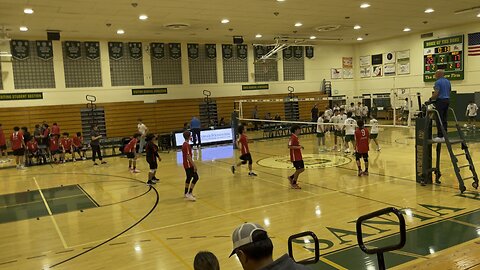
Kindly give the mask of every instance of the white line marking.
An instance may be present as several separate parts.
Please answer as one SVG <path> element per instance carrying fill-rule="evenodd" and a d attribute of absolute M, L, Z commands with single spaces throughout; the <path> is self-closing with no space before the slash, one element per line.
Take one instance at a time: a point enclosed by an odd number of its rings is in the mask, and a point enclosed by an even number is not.
<path fill-rule="evenodd" d="M 39 185 L 35 177 L 33 177 L 33 179 L 41 196 L 44 203 L 46 207 L 53 224 L 65 249 L 69 248 L 68 247 L 63 235 L 59 228 L 59 227 L 55 219 L 47 202 Z"/>

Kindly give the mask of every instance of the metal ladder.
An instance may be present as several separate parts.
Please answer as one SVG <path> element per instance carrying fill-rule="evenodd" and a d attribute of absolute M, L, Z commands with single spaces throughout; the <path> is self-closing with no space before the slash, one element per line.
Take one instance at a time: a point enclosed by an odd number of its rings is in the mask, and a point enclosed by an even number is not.
<path fill-rule="evenodd" d="M 453 114 L 454 117 L 456 130 L 459 137 L 459 139 L 450 140 L 443 124 L 440 119 L 441 119 L 439 113 L 436 109 L 429 109 L 428 112 L 434 113 L 439 120 L 441 130 L 444 136 L 445 141 L 454 169 L 455 174 L 459 183 L 459 189 L 462 194 L 466 189 L 464 182 L 467 180 L 472 179 L 473 180 L 472 187 L 477 189 L 479 182 L 477 174 L 464 135 L 459 125 L 455 112 L 452 108 L 448 108 Z M 441 145 L 439 142 L 437 145 L 437 167 L 431 170 L 435 172 L 436 178 L 435 182 L 439 184 L 441 183 L 439 179 L 441 175 L 439 167 L 440 163 L 440 157 Z M 461 173 L 464 168 L 468 168 L 471 172 L 471 176 L 463 178 Z M 461 144 L 461 149 L 463 152 L 459 153 L 455 153 L 452 146 L 457 144 Z M 461 156 L 465 156 L 465 158 L 469 164 L 459 165 L 459 157 L 463 157 Z M 437 143 L 432 140 L 428 138 L 424 138 L 428 140 L 428 144 L 432 144 Z M 424 118 L 428 121 L 428 117 Z"/>

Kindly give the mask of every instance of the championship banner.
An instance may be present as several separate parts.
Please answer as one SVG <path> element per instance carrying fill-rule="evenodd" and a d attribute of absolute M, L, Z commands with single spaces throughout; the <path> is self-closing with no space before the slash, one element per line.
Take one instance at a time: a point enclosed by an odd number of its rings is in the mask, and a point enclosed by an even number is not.
<path fill-rule="evenodd" d="M 136 59 L 137 60 L 142 58 L 142 43 L 140 42 L 129 42 L 128 44 L 130 56 L 132 59 Z"/>
<path fill-rule="evenodd" d="M 123 45 L 125 45 L 121 42 L 108 42 L 109 56 L 112 59 L 118 60 L 122 58 L 123 56 Z"/>
<path fill-rule="evenodd" d="M 267 49 L 265 53 L 266 54 L 271 51 L 276 47 L 274 46 L 267 46 L 266 49 Z M 276 53 L 272 55 L 272 56 L 276 58 L 278 54 Z"/>
<path fill-rule="evenodd" d="M 236 45 L 237 54 L 237 58 L 244 60 L 247 59 L 248 53 L 248 46 L 244 44 L 238 44 L 240 45 Z"/>
<path fill-rule="evenodd" d="M 169 56 L 173 59 L 177 59 L 181 58 L 181 44 L 179 43 L 170 43 L 169 46 Z"/>
<path fill-rule="evenodd" d="M 160 59 L 164 58 L 165 54 L 165 44 L 163 43 L 151 43 L 150 46 L 150 52 L 152 57 L 156 59 Z"/>
<path fill-rule="evenodd" d="M 29 58 L 30 54 L 30 44 L 28 40 L 12 40 L 11 43 L 11 49 L 12 57 L 19 60 L 24 60 Z"/>
<path fill-rule="evenodd" d="M 187 44 L 187 48 L 188 56 L 190 59 L 197 59 L 199 56 L 199 44 Z"/>
<path fill-rule="evenodd" d="M 291 59 L 293 55 L 293 47 L 290 46 L 286 48 L 283 51 L 283 58 L 286 59 Z"/>
<path fill-rule="evenodd" d="M 215 59 L 216 57 L 216 44 L 205 44 L 205 47 L 206 57 L 210 59 Z"/>
<path fill-rule="evenodd" d="M 258 45 L 256 46 L 254 46 L 254 50 L 255 58 L 258 59 L 259 59 L 266 54 L 266 48 L 264 46 Z"/>
<path fill-rule="evenodd" d="M 85 49 L 86 53 L 86 58 L 90 60 L 96 60 L 100 58 L 100 43 L 98 42 L 84 42 Z"/>
<path fill-rule="evenodd" d="M 314 56 L 314 47 L 312 46 L 306 46 L 305 49 L 305 56 L 310 59 L 312 59 Z"/>
<path fill-rule="evenodd" d="M 227 60 L 232 58 L 233 56 L 233 45 L 227 44 L 223 44 L 222 47 L 222 55 L 223 59 L 227 59 Z"/>
<path fill-rule="evenodd" d="M 36 41 L 36 46 L 37 56 L 42 59 L 44 60 L 48 60 L 53 59 L 53 46 L 51 41 Z"/>
<path fill-rule="evenodd" d="M 294 46 L 293 49 L 293 53 L 295 58 L 299 59 L 303 58 L 303 47 L 299 46 Z"/>
<path fill-rule="evenodd" d="M 65 54 L 67 58 L 74 60 L 81 58 L 81 42 L 75 41 L 65 41 L 64 44 L 65 50 Z"/>

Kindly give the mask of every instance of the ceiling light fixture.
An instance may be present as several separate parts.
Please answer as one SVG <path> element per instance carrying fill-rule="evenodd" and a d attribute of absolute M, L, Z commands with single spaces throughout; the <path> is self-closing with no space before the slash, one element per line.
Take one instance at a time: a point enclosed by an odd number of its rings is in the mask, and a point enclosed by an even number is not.
<path fill-rule="evenodd" d="M 23 32 L 24 32 L 28 31 L 28 27 L 24 26 L 22 26 L 18 29 Z"/>
<path fill-rule="evenodd" d="M 126 32 L 122 29 L 118 29 L 120 30 L 117 30 L 117 34 L 122 35 Z"/>
<path fill-rule="evenodd" d="M 357 40 L 358 41 L 362 41 L 364 39 L 362 37 L 358 37 Z"/>
<path fill-rule="evenodd" d="M 433 13 L 434 11 L 434 9 L 432 8 L 428 8 L 423 12 L 428 13 Z"/>
<path fill-rule="evenodd" d="M 311 41 L 312 40 L 316 39 L 316 36 L 310 36 Z"/>
<path fill-rule="evenodd" d="M 140 15 L 139 18 L 141 20 L 147 20 L 148 18 L 148 16 L 146 15 Z"/>
<path fill-rule="evenodd" d="M 222 24 L 226 24 L 230 22 L 228 19 L 222 19 L 221 22 Z"/>
<path fill-rule="evenodd" d="M 353 27 L 356 31 L 357 30 L 361 29 L 361 26 L 360 25 L 356 25 Z"/>
<path fill-rule="evenodd" d="M 480 12 L 479 15 L 478 13 L 476 17 L 479 17 L 480 19 Z"/>
<path fill-rule="evenodd" d="M 360 6 L 360 8 L 364 8 L 363 9 L 367 8 L 371 6 L 369 3 L 362 3 Z"/>
<path fill-rule="evenodd" d="M 407 27 L 403 29 L 404 32 L 408 32 L 412 30 L 411 29 Z"/>
<path fill-rule="evenodd" d="M 275 0 L 278 2 L 285 2 L 285 0 Z"/>
<path fill-rule="evenodd" d="M 301 27 L 303 24 L 301 22 L 297 22 L 296 24 L 295 22 L 295 27 Z"/>
<path fill-rule="evenodd" d="M 263 37 L 262 36 L 261 34 L 258 34 L 254 37 L 259 38 Z"/>
<path fill-rule="evenodd" d="M 24 11 L 25 14 L 33 14 L 34 13 L 33 9 L 29 8 L 25 8 Z"/>

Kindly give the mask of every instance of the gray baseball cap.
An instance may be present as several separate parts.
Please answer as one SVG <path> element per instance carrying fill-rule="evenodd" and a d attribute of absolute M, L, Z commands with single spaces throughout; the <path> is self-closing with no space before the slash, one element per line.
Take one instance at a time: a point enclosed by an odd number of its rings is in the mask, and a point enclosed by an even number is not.
<path fill-rule="evenodd" d="M 247 244 L 253 243 L 254 241 L 252 237 L 253 233 L 256 231 L 264 231 L 266 234 L 266 230 L 263 227 L 256 223 L 244 223 L 235 229 L 232 235 L 233 247 L 233 249 L 229 257 L 236 253 L 236 249 Z"/>

